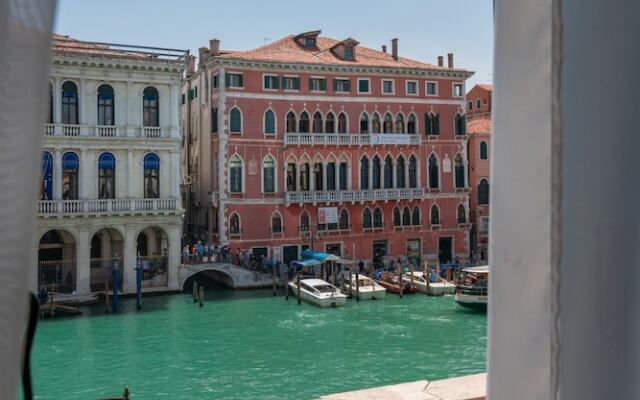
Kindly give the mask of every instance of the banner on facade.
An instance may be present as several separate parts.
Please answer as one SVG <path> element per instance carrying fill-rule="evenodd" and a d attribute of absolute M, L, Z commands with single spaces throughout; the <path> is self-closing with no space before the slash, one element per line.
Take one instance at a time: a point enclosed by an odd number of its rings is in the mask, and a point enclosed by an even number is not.
<path fill-rule="evenodd" d="M 336 207 L 319 207 L 318 210 L 318 224 L 338 224 L 338 212 Z"/>
<path fill-rule="evenodd" d="M 375 145 L 410 145 L 410 135 L 404 134 L 370 134 L 370 144 Z"/>

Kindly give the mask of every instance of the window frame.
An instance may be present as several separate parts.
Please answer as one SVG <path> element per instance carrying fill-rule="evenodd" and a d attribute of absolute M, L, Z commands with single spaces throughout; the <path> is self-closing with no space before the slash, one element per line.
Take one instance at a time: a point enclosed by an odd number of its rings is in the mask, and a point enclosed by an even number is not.
<path fill-rule="evenodd" d="M 451 94 L 453 98 L 464 98 L 465 94 L 464 83 L 458 82 L 452 82 L 452 90 Z M 460 93 L 458 96 L 456 93 L 456 88 L 459 87 L 460 87 Z"/>
<path fill-rule="evenodd" d="M 226 71 L 225 74 L 225 88 L 227 89 L 240 90 L 244 90 L 245 86 L 244 85 L 244 73 L 239 71 Z M 231 85 L 231 77 L 232 75 L 241 77 L 242 85 L 243 86 L 235 86 Z"/>
<path fill-rule="evenodd" d="M 395 95 L 395 80 L 393 79 L 381 79 L 381 94 L 384 95 Z M 385 82 L 391 82 L 391 92 L 386 92 L 385 89 Z"/>
<path fill-rule="evenodd" d="M 277 176 L 277 160 L 272 154 L 268 154 L 262 159 L 261 172 L 262 177 L 261 182 L 261 192 L 264 194 L 274 194 L 278 193 Z M 273 171 L 272 179 L 273 191 L 266 191 L 266 176 L 265 172 L 267 168 L 265 164 L 269 161 L 273 163 L 271 167 Z"/>
<path fill-rule="evenodd" d="M 242 135 L 244 126 L 243 119 L 243 114 L 240 108 L 236 106 L 234 106 L 229 110 L 228 117 L 228 130 L 229 134 L 231 134 Z M 232 128 L 232 114 L 233 110 L 237 110 L 239 112 L 240 118 L 240 129 L 237 131 L 233 131 Z"/>
<path fill-rule="evenodd" d="M 419 84 L 417 80 L 406 80 L 405 83 L 405 94 L 408 96 L 419 96 Z M 409 84 L 412 83 L 415 85 L 415 93 L 410 93 L 408 89 L 409 89 Z"/>
<path fill-rule="evenodd" d="M 300 92 L 300 76 L 298 75 L 283 75 L 281 79 L 282 81 L 282 91 L 288 93 L 295 93 Z M 297 80 L 297 85 L 298 89 L 290 89 L 286 88 L 286 84 L 285 83 L 288 79 L 292 79 L 293 85 L 294 88 L 295 86 L 296 78 Z"/>
<path fill-rule="evenodd" d="M 160 198 L 160 161 L 161 163 L 160 157 L 157 153 L 151 152 L 144 155 L 143 160 L 143 198 L 147 199 L 156 198 Z M 146 168 L 146 161 L 148 157 L 156 157 L 158 161 L 158 168 Z M 148 184 L 148 179 L 156 182 L 156 191 L 155 196 L 148 196 L 149 192 L 147 192 Z"/>
<path fill-rule="evenodd" d="M 371 78 L 357 78 L 357 94 L 371 94 Z M 363 82 L 367 82 L 368 88 L 369 89 L 365 92 L 360 90 L 360 84 L 361 80 Z"/>
<path fill-rule="evenodd" d="M 227 167 L 228 169 L 228 174 L 229 178 L 228 191 L 231 194 L 244 194 L 244 186 L 245 182 L 244 175 L 245 170 L 244 165 L 244 161 L 236 152 L 229 158 Z M 234 191 L 234 186 L 232 182 L 233 179 L 232 168 L 236 168 L 231 166 L 232 160 L 237 157 L 239 161 L 240 175 L 239 173 L 240 185 L 240 191 Z"/>
<path fill-rule="evenodd" d="M 325 76 L 309 76 L 309 92 L 314 93 L 326 93 L 327 91 L 326 86 L 327 88 L 327 80 Z M 320 82 L 324 82 L 324 88 L 326 89 L 313 89 L 311 83 L 312 80 L 316 80 Z"/>
<path fill-rule="evenodd" d="M 335 77 L 332 79 L 333 85 L 333 92 L 342 94 L 351 93 L 351 79 L 348 77 Z M 348 86 L 348 90 L 338 90 L 338 83 L 344 83 L 342 82 L 346 82 Z"/>
<path fill-rule="evenodd" d="M 275 110 L 274 110 L 270 107 L 264 111 L 263 116 L 263 135 L 268 136 L 276 136 L 277 134 L 277 116 Z M 270 111 L 273 115 L 273 132 L 267 132 L 267 115 Z"/>
<path fill-rule="evenodd" d="M 485 140 L 481 140 L 479 144 L 479 160 L 484 161 L 490 160 L 489 159 L 489 151 L 488 144 Z M 483 159 L 483 151 L 482 147 L 483 143 L 485 146 L 485 156 Z"/>
<path fill-rule="evenodd" d="M 438 95 L 438 82 L 436 81 L 425 81 L 425 96 L 428 97 L 437 97 Z M 429 90 L 429 84 L 433 84 L 435 90 L 433 94 L 430 94 L 428 88 Z"/>
<path fill-rule="evenodd" d="M 280 79 L 279 75 L 271 73 L 263 73 L 262 76 L 262 87 L 263 91 L 270 92 L 278 92 L 280 87 Z M 267 78 L 275 78 L 276 87 L 274 88 L 267 88 Z"/>

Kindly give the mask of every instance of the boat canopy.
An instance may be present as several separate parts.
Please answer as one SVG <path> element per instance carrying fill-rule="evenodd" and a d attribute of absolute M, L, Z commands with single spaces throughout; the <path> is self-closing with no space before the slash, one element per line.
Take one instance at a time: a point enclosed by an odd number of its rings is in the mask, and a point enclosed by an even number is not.
<path fill-rule="evenodd" d="M 487 265 L 483 265 L 485 266 L 480 266 L 468 267 L 463 269 L 464 272 L 479 273 L 483 273 L 488 274 L 489 272 L 489 266 Z"/>
<path fill-rule="evenodd" d="M 292 261 L 292 264 L 302 267 L 313 266 L 320 265 L 321 263 L 322 262 L 314 259 L 306 259 L 304 260 L 298 260 Z"/>
<path fill-rule="evenodd" d="M 321 262 L 328 261 L 336 261 L 340 260 L 340 257 L 336 256 L 336 255 L 323 252 L 319 252 L 311 250 L 306 250 L 302 252 L 302 258 L 305 259 L 312 259 L 317 260 Z"/>

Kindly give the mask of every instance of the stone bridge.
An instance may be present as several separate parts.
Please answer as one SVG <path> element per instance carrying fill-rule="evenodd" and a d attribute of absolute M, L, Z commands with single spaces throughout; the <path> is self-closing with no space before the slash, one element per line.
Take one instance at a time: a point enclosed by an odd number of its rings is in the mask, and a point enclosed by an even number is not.
<path fill-rule="evenodd" d="M 180 289 L 187 290 L 191 289 L 183 287 L 185 283 L 190 277 L 201 274 L 232 289 L 250 289 L 271 287 L 273 281 L 271 275 L 249 270 L 227 263 L 203 263 L 201 264 L 188 264 L 179 267 L 178 276 Z"/>

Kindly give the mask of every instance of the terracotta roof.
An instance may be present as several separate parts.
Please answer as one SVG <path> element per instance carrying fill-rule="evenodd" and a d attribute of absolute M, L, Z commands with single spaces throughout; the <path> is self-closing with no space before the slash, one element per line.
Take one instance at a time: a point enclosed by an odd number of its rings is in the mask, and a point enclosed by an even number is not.
<path fill-rule="evenodd" d="M 447 68 L 402 57 L 395 61 L 391 54 L 361 46 L 355 47 L 355 60 L 341 60 L 330 49 L 343 41 L 325 37 L 318 36 L 316 40 L 317 49 L 305 49 L 296 42 L 296 35 L 291 35 L 252 50 L 234 52 L 230 54 L 218 56 L 224 58 L 248 60 L 299 63 L 338 65 L 350 65 L 403 68 L 424 68 L 449 70 Z M 459 68 L 454 68 L 450 70 L 465 71 Z"/>
<path fill-rule="evenodd" d="M 467 130 L 470 134 L 477 133 L 482 133 L 491 132 L 492 124 L 491 119 L 487 118 L 475 118 L 467 122 Z"/>
<path fill-rule="evenodd" d="M 478 86 L 488 91 L 492 91 L 493 90 L 493 86 L 490 84 L 478 84 L 475 86 Z"/>

